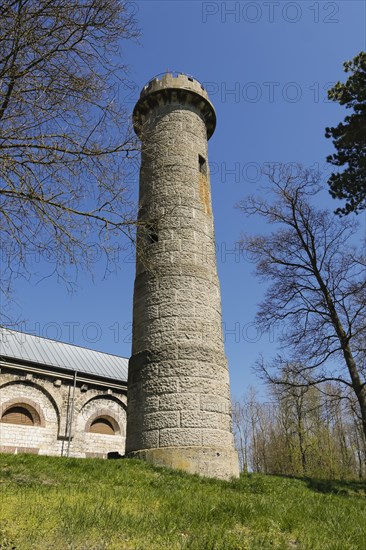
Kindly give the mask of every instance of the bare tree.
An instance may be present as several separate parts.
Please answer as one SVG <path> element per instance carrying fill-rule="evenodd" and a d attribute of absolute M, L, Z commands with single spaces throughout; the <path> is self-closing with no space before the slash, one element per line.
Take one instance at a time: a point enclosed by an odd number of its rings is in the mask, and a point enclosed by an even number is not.
<path fill-rule="evenodd" d="M 259 370 L 266 380 L 276 384 L 295 383 L 299 386 L 317 385 L 327 381 L 338 382 L 352 389 L 357 399 L 365 437 L 366 433 L 365 341 L 366 331 L 366 291 L 365 258 L 354 245 L 357 228 L 353 220 L 340 220 L 329 211 L 316 208 L 312 201 L 320 190 L 319 175 L 298 166 L 295 175 L 283 166 L 276 165 L 268 170 L 269 185 L 260 197 L 249 197 L 239 204 L 240 209 L 248 215 L 258 215 L 275 228 L 272 232 L 261 235 L 242 237 L 241 245 L 256 265 L 257 274 L 269 284 L 264 301 L 260 305 L 257 317 L 258 326 L 262 330 L 270 330 L 276 325 L 285 328 L 280 337 L 280 342 L 287 355 L 279 354 L 271 364 L 259 360 Z"/>
<path fill-rule="evenodd" d="M 241 471 L 248 473 L 249 453 L 249 435 L 248 412 L 248 408 L 246 402 L 243 398 L 241 401 L 237 400 L 233 403 L 233 428 L 236 447 L 238 451 L 239 461 Z"/>
<path fill-rule="evenodd" d="M 241 468 L 245 471 L 252 471 L 278 475 L 306 476 L 333 479 L 365 479 L 365 448 L 361 421 L 354 415 L 355 395 L 350 389 L 346 392 L 351 394 L 347 400 L 338 383 L 327 382 L 318 386 L 268 385 L 270 400 L 261 401 L 250 387 L 243 397 L 235 402 L 233 412 L 235 440 L 240 459 Z"/>
<path fill-rule="evenodd" d="M 65 280 L 71 266 L 88 268 L 90 261 L 90 244 L 97 242 L 108 261 L 111 251 L 121 242 L 117 240 L 112 244 L 112 236 L 128 232 L 133 222 L 125 177 L 131 169 L 125 158 L 133 156 L 138 147 L 130 129 L 128 112 L 120 103 L 119 90 L 127 68 L 121 64 L 120 41 L 136 38 L 138 34 L 130 3 L 120 0 L 5 0 L 0 7 L 0 226 L 2 257 L 1 290 L 4 298 L 11 292 L 14 275 L 27 275 L 31 269 L 31 257 L 52 255 L 52 265 L 58 276 Z"/>

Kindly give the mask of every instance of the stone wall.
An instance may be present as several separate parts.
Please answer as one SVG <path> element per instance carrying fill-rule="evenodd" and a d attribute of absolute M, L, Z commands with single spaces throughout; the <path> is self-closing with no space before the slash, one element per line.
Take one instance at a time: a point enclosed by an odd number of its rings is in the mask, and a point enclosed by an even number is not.
<path fill-rule="evenodd" d="M 100 386 L 94 381 L 88 384 L 80 382 L 76 384 L 74 398 L 74 407 L 72 407 L 73 389 L 73 379 L 64 379 L 57 374 L 32 374 L 25 370 L 14 370 L 2 367 L 0 375 L 0 418 L 10 406 L 24 404 L 39 415 L 39 424 L 32 426 L 5 423 L 0 421 L 0 452 L 9 452 L 13 453 L 28 452 L 45 455 L 106 458 L 108 452 L 117 452 L 123 456 L 125 448 L 126 416 L 126 390 Z M 108 418 L 115 429 L 115 436 L 89 432 L 92 422 L 99 417 Z M 69 446 L 70 422 L 71 413 L 72 417 L 71 436 Z"/>

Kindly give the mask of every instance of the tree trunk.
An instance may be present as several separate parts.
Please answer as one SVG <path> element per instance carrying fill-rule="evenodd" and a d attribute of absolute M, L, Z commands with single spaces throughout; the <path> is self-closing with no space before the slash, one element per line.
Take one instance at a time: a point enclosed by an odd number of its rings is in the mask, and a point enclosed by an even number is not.
<path fill-rule="evenodd" d="M 362 427 L 365 440 L 366 442 L 366 386 L 362 382 L 349 344 L 349 340 L 337 313 L 335 305 L 325 284 L 316 264 L 313 263 L 313 269 L 321 290 L 326 300 L 332 323 L 338 337 L 346 364 L 349 372 L 352 383 L 352 387 L 356 395 L 360 408 L 362 423 Z"/>

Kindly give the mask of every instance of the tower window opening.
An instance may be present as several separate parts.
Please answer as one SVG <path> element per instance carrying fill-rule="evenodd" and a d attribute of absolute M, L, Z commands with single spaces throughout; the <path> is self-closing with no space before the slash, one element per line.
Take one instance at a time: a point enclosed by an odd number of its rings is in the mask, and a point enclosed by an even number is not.
<path fill-rule="evenodd" d="M 200 155 L 198 155 L 199 167 L 199 172 L 205 175 L 205 176 L 207 175 L 207 171 L 206 162 L 205 158 Z"/>
<path fill-rule="evenodd" d="M 152 244 L 157 243 L 159 239 L 158 237 L 157 224 L 156 220 L 152 220 L 146 224 L 147 240 L 148 244 Z"/>

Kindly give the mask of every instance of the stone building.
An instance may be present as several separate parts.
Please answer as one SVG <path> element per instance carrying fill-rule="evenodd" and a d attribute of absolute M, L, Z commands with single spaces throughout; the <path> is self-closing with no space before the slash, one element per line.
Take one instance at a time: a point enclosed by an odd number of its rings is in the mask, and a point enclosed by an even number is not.
<path fill-rule="evenodd" d="M 23 452 L 45 455 L 106 458 L 110 452 L 124 455 L 125 445 L 127 389 L 127 359 L 31 335 L 0 328 L 0 452 L 18 453 Z"/>

